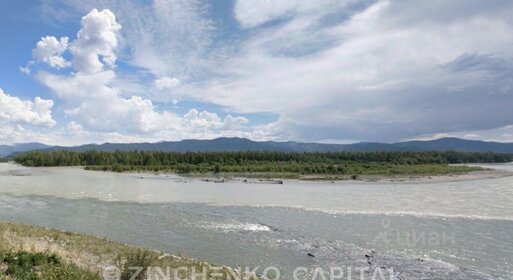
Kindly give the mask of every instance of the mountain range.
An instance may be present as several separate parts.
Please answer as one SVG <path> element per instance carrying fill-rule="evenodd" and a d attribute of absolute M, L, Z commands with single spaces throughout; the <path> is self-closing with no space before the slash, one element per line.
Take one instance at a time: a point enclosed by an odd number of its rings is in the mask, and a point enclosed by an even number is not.
<path fill-rule="evenodd" d="M 0 157 L 3 157 L 11 155 L 16 153 L 29 151 L 36 150 L 41 150 L 51 148 L 51 146 L 40 143 L 35 142 L 33 143 L 22 143 L 10 145 L 0 145 Z"/>
<path fill-rule="evenodd" d="M 101 151 L 107 151 L 112 152 L 117 150 L 122 151 L 138 150 L 151 151 L 185 152 L 190 151 L 266 151 L 299 152 L 325 152 L 348 151 L 368 152 L 379 151 L 446 151 L 479 152 L 513 153 L 513 143 L 508 143 L 492 142 L 473 140 L 467 140 L 456 138 L 447 138 L 425 141 L 410 141 L 393 143 L 364 142 L 349 144 L 335 144 L 305 143 L 292 141 L 284 142 L 268 141 L 258 142 L 243 138 L 217 138 L 209 140 L 189 140 L 149 143 L 117 143 L 89 144 L 69 147 L 59 146 L 51 146 L 39 143 L 28 143 L 9 145 L 0 145 L 0 156 L 4 157 L 12 155 L 16 153 L 34 150 L 43 150 L 47 151 L 56 150 L 84 151 L 93 149 Z"/>

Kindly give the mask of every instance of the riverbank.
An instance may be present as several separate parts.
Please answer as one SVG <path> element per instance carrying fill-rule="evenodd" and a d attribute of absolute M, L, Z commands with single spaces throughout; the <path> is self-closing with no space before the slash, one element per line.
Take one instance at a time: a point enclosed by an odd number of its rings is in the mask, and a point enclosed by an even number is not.
<path fill-rule="evenodd" d="M 370 176 L 361 178 L 361 181 L 365 182 L 374 183 L 405 183 L 409 184 L 414 183 L 447 183 L 452 182 L 467 181 L 480 180 L 501 178 L 506 177 L 513 176 L 513 172 L 506 171 L 502 170 L 486 169 L 480 169 L 482 170 L 477 170 L 459 173 L 455 173 L 442 175 L 409 176 L 383 177 L 374 177 Z"/>
<path fill-rule="evenodd" d="M 187 177 L 199 177 L 203 176 L 220 178 L 225 177 L 236 177 L 270 179 L 274 178 L 285 179 L 320 180 L 356 180 L 360 178 L 371 177 L 382 178 L 426 176 L 452 175 L 484 170 L 477 166 L 473 166 L 441 164 L 409 164 L 375 163 L 366 164 L 356 163 L 344 163 L 344 166 L 333 166 L 328 164 L 324 164 L 320 167 L 312 167 L 316 170 L 307 172 L 297 171 L 282 171 L 262 168 L 262 170 L 230 171 L 235 168 L 221 166 L 219 171 L 212 171 L 209 169 L 198 169 L 196 172 L 192 167 L 190 171 L 185 172 L 164 166 L 157 167 L 151 166 L 123 165 L 88 165 L 84 167 L 86 170 L 101 171 L 127 172 L 175 174 Z M 295 163 L 284 163 L 285 170 Z"/>
<path fill-rule="evenodd" d="M 146 264 L 155 267 L 160 267 L 165 271 L 168 266 L 172 269 L 182 268 L 181 273 L 190 278 L 189 273 L 194 270 L 198 272 L 205 271 L 212 273 L 216 272 L 226 276 L 228 272 L 228 268 L 219 269 L 207 263 L 151 250 L 138 248 L 117 242 L 95 237 L 82 235 L 45 228 L 35 226 L 0 222 L 0 253 L 17 255 L 21 254 L 26 255 L 42 253 L 39 257 L 46 256 L 50 258 L 55 255 L 64 262 L 66 266 L 75 267 L 88 279 L 103 279 L 104 273 L 112 273 L 123 272 L 124 263 L 131 262 L 132 266 L 137 266 L 137 259 L 146 259 Z M 8 279 L 8 264 L 5 260 L 0 259 L 0 279 Z M 43 279 L 66 279 L 56 277 Z"/>
<path fill-rule="evenodd" d="M 145 168 L 138 166 L 130 166 L 121 168 L 112 166 L 85 166 L 84 170 L 101 171 L 109 171 L 121 173 L 162 174 L 173 175 L 188 178 L 200 179 L 207 182 L 222 183 L 235 180 L 247 183 L 271 183 L 280 184 L 285 180 L 320 181 L 356 181 L 377 182 L 390 181 L 394 182 L 401 181 L 414 181 L 438 178 L 451 177 L 465 175 L 470 178 L 474 178 L 487 177 L 494 178 L 499 175 L 494 172 L 487 172 L 491 170 L 476 166 L 437 164 L 399 165 L 395 164 L 383 164 L 379 167 L 373 166 L 366 168 L 359 168 L 358 172 L 344 173 L 328 173 L 316 174 L 292 172 L 277 172 L 273 171 L 261 172 L 175 172 L 175 170 L 162 168 L 158 169 Z M 472 176 L 467 176 L 475 172 L 479 172 Z"/>
<path fill-rule="evenodd" d="M 136 171 L 125 171 L 120 173 L 125 173 L 160 176 L 172 176 L 181 178 L 180 181 L 185 183 L 189 180 L 200 180 L 204 182 L 215 183 L 226 183 L 235 181 L 250 184 L 276 184 L 280 185 L 290 181 L 309 181 L 349 183 L 353 182 L 376 183 L 438 183 L 490 179 L 513 176 L 513 172 L 509 171 L 494 169 L 483 168 L 478 166 L 457 166 L 462 169 L 444 172 L 419 174 L 381 175 L 368 174 L 350 175 L 332 175 L 328 174 L 322 175 L 311 175 L 273 172 L 251 173 L 179 173 L 168 171 L 160 172 L 140 170 Z M 114 172 L 108 170 L 104 172 Z"/>
<path fill-rule="evenodd" d="M 285 172 L 221 172 L 181 173 L 171 170 L 163 170 L 136 169 L 134 168 L 121 171 L 114 171 L 108 168 L 96 166 L 86 166 L 64 167 L 65 168 L 74 168 L 97 172 L 108 172 L 134 174 L 140 174 L 142 179 L 149 175 L 174 178 L 177 182 L 186 183 L 193 180 L 199 180 L 210 183 L 218 183 L 239 182 L 249 184 L 283 184 L 289 181 L 331 182 L 348 183 L 354 182 L 371 183 L 439 183 L 500 178 L 504 177 L 513 176 L 513 172 L 494 168 L 490 168 L 475 164 L 473 165 L 451 165 L 437 166 L 429 168 L 424 167 L 413 172 L 409 173 L 403 173 L 393 172 L 384 174 L 373 172 L 349 175 L 339 174 L 304 174 Z M 0 171 L 0 175 L 11 176 L 31 176 L 32 172 L 28 169 L 22 170 L 14 170 L 8 170 Z M 64 168 L 62 167 L 42 167 L 45 168 Z"/>
<path fill-rule="evenodd" d="M 152 174 L 157 176 L 166 175 L 177 175 L 186 178 L 200 180 L 213 183 L 227 183 L 231 181 L 236 181 L 249 184 L 284 184 L 288 181 L 301 181 L 322 182 L 345 183 L 352 183 L 356 182 L 372 184 L 375 183 L 386 184 L 391 183 L 395 184 L 428 183 L 438 183 L 492 179 L 513 176 L 513 172 L 500 170 L 480 168 L 480 169 L 437 175 L 393 175 L 389 176 L 381 175 L 333 176 L 303 175 L 299 176 L 295 174 L 274 174 L 270 173 L 262 174 L 242 174 L 238 173 L 216 174 L 186 174 L 143 172 L 137 172 L 141 174 Z"/>
<path fill-rule="evenodd" d="M 324 153 L 320 152 L 304 153 L 273 152 L 259 151 L 233 152 L 191 152 L 181 153 L 150 151 L 102 152 L 93 150 L 82 152 L 62 151 L 36 151 L 18 154 L 12 160 L 28 167 L 77 166 L 84 166 L 86 170 L 125 172 L 147 172 L 172 173 L 187 176 L 206 176 L 213 175 L 217 177 L 223 176 L 265 178 L 280 178 L 313 180 L 317 179 L 332 180 L 358 179 L 360 177 L 376 177 L 380 178 L 430 176 L 457 174 L 480 170 L 480 167 L 461 165 L 457 166 L 453 164 L 486 163 L 484 162 L 504 163 L 513 161 L 513 155 L 486 153 L 430 152 L 370 152 L 366 153 L 352 152 L 342 152 Z"/>

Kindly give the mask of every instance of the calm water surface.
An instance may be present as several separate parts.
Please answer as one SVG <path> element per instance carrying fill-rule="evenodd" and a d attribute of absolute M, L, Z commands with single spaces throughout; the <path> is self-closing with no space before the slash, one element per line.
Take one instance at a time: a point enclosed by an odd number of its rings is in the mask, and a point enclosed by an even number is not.
<path fill-rule="evenodd" d="M 289 278 L 294 268 L 298 266 L 313 268 L 335 266 L 349 268 L 368 267 L 372 273 L 374 267 L 393 268 L 398 279 L 513 279 L 513 177 L 444 183 L 362 183 L 354 182 L 332 183 L 287 181 L 282 185 L 231 182 L 219 184 L 169 175 L 127 174 L 87 171 L 77 168 L 25 168 L 18 165 L 0 163 L 0 220 L 32 224 L 105 237 L 127 243 L 234 267 L 274 265 L 282 270 L 282 279 Z M 496 168 L 513 170 L 513 164 L 490 166 Z"/>

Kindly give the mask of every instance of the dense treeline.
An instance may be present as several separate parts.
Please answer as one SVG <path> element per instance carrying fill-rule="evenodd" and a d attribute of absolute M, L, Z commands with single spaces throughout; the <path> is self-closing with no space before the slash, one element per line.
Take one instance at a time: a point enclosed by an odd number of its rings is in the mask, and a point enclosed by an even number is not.
<path fill-rule="evenodd" d="M 277 172 L 307 174 L 427 174 L 456 171 L 457 167 L 447 166 L 447 164 L 462 163 L 507 162 L 513 161 L 513 155 L 489 153 L 433 152 L 353 152 L 319 153 L 251 152 L 197 152 L 179 153 L 150 151 L 112 152 L 103 152 L 93 150 L 85 152 L 59 151 L 42 152 L 38 151 L 17 154 L 13 160 L 26 166 L 86 166 L 90 169 L 99 170 L 127 171 L 134 170 L 161 171 L 171 171 L 185 173 L 224 172 Z"/>

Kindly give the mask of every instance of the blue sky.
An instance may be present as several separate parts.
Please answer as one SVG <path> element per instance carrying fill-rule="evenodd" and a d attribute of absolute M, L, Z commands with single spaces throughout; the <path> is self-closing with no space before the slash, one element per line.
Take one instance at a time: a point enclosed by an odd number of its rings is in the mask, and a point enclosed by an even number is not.
<path fill-rule="evenodd" d="M 329 142 L 381 141 L 390 142 L 412 139 L 429 139 L 451 136 L 473 139 L 513 142 L 513 2 L 503 0 L 481 1 L 373 1 L 337 0 L 309 1 L 281 0 L 230 0 L 208 1 L 155 0 L 135 1 L 24 0 L 20 1 L 3 1 L 0 5 L 0 106 L 0 143 L 37 141 L 52 144 L 70 145 L 94 142 L 121 142 L 174 140 L 228 136 L 244 137 L 256 140 L 287 140 Z"/>

